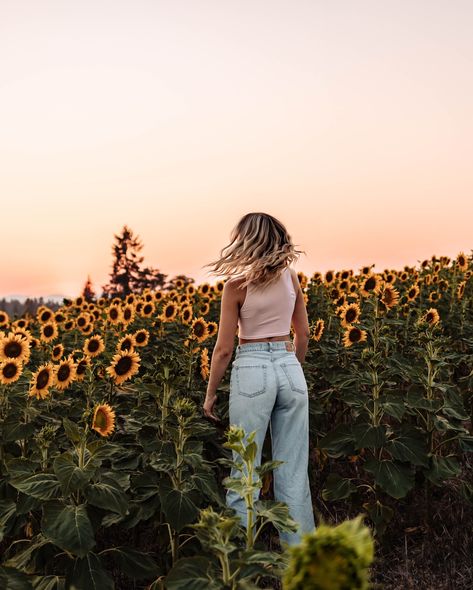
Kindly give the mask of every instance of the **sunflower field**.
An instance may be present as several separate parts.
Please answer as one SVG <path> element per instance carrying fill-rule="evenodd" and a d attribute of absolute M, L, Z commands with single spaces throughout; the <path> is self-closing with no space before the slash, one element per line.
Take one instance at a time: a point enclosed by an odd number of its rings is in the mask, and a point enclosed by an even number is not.
<path fill-rule="evenodd" d="M 261 499 L 268 501 L 258 544 L 244 548 L 224 499 L 232 447 L 228 435 L 229 370 L 220 384 L 217 410 L 223 421 L 217 425 L 203 417 L 202 409 L 213 347 L 217 337 L 223 281 L 196 285 L 178 279 L 167 289 L 134 293 L 125 297 L 65 300 L 56 311 L 42 304 L 35 315 L 12 318 L 0 309 L 0 588 L 68 589 L 159 588 L 181 589 L 281 587 L 288 564 L 278 550 L 277 529 L 291 525 L 283 506 L 272 505 L 271 468 L 262 473 Z M 435 256 L 417 266 L 375 273 L 371 268 L 298 274 L 312 330 L 304 370 L 309 388 L 311 431 L 310 475 L 316 519 L 336 522 L 363 512 L 373 532 L 379 551 L 410 532 L 427 538 L 440 528 L 439 499 L 448 496 L 466 520 L 457 528 L 469 527 L 462 540 L 465 554 L 473 555 L 473 486 L 471 456 L 473 449 L 473 257 L 461 253 L 454 259 Z M 375 572 L 385 588 L 410 587 L 395 584 L 386 563 Z M 262 457 L 270 459 L 269 438 Z"/>

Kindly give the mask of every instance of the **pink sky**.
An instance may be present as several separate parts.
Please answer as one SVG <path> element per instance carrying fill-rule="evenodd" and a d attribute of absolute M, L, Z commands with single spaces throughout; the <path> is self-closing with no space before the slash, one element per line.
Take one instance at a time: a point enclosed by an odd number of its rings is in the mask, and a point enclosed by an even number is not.
<path fill-rule="evenodd" d="M 469 0 L 445 1 L 262 1 L 50 1 L 3 2 L 0 12 L 0 189 L 2 209 L 0 296 L 61 294 L 78 295 L 89 273 L 97 291 L 109 278 L 113 237 L 126 224 L 143 240 L 145 263 L 171 276 L 181 273 L 213 282 L 201 266 L 217 257 L 239 217 L 249 211 L 266 211 L 281 219 L 304 254 L 295 268 L 306 273 L 375 264 L 375 269 L 400 268 L 436 254 L 455 257 L 459 251 L 471 253 L 473 208 L 473 5 Z"/>

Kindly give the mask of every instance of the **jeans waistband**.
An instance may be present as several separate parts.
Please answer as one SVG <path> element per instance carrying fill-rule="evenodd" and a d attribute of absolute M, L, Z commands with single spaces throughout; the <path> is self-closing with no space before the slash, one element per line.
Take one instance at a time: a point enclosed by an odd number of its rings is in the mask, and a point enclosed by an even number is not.
<path fill-rule="evenodd" d="M 263 342 L 245 343 L 237 345 L 236 352 L 255 351 L 269 351 L 278 350 L 295 351 L 295 347 L 293 341 L 271 341 L 269 342 Z"/>

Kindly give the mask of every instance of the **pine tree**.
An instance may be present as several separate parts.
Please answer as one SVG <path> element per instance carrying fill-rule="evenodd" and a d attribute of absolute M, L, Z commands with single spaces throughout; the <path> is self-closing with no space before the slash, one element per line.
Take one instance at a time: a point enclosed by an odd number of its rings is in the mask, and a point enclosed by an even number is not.
<path fill-rule="evenodd" d="M 102 286 L 103 291 L 102 296 L 112 298 L 116 296 L 123 298 L 132 293 L 140 293 L 146 288 L 155 289 L 162 286 L 165 281 L 166 275 L 155 269 L 148 267 L 141 269 L 140 265 L 145 257 L 137 255 L 144 248 L 138 236 L 134 236 L 132 230 L 125 225 L 122 230 L 121 235 L 114 235 L 116 241 L 112 247 L 114 259 L 109 284 Z"/>
<path fill-rule="evenodd" d="M 92 284 L 90 277 L 90 275 L 89 274 L 85 285 L 82 292 L 82 295 L 86 301 L 93 301 L 95 298 L 95 293 L 93 289 Z"/>

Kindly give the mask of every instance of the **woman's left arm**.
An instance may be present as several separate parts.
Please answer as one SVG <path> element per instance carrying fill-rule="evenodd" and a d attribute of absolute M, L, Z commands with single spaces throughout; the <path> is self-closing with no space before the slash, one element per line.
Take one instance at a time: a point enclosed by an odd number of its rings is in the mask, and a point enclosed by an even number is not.
<path fill-rule="evenodd" d="M 207 391 L 203 406 L 204 415 L 218 421 L 220 419 L 213 412 L 213 408 L 217 398 L 216 391 L 232 357 L 235 341 L 235 335 L 237 330 L 239 309 L 237 292 L 233 281 L 229 279 L 225 283 L 222 293 L 220 319 L 217 340 L 212 354 L 211 361 L 209 380 L 207 387 Z"/>

